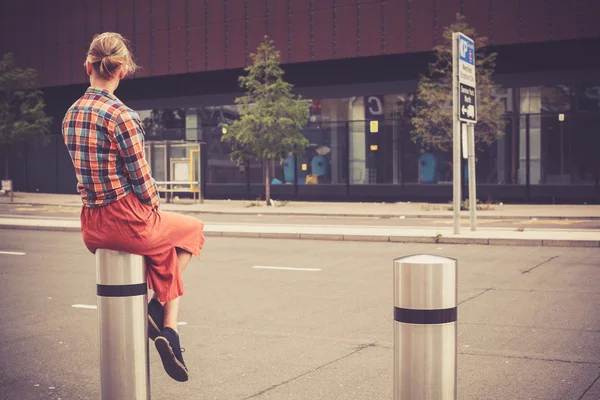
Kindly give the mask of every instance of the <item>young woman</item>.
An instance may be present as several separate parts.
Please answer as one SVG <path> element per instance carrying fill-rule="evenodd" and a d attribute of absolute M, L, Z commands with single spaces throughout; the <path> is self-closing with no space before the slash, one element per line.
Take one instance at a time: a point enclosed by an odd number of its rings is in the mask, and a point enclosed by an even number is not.
<path fill-rule="evenodd" d="M 180 297 L 183 293 L 181 274 L 193 255 L 199 257 L 204 241 L 202 222 L 194 218 L 159 210 L 159 195 L 144 153 L 144 132 L 138 114 L 120 101 L 114 94 L 121 79 L 137 69 L 125 38 L 116 33 L 103 33 L 93 38 L 84 66 L 90 78 L 90 86 L 82 97 L 69 108 L 63 121 L 63 136 L 74 165 L 78 181 L 78 187 L 83 203 L 81 214 L 82 237 L 86 246 L 93 254 L 98 249 L 116 250 L 145 256 L 148 270 L 148 281 L 154 295 L 148 306 L 149 336 L 154 341 L 168 375 L 178 381 L 188 381 L 188 370 L 183 360 L 177 328 L 177 316 Z"/>

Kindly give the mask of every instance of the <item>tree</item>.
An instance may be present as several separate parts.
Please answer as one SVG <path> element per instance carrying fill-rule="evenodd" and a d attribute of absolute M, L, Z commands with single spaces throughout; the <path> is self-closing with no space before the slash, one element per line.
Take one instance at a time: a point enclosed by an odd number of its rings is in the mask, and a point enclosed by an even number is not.
<path fill-rule="evenodd" d="M 412 120 L 413 127 L 412 134 L 413 141 L 421 143 L 423 147 L 445 151 L 452 149 L 453 134 L 452 129 L 452 32 L 461 32 L 475 40 L 477 81 L 477 115 L 478 121 L 475 127 L 475 138 L 476 146 L 481 143 L 490 144 L 503 134 L 502 103 L 493 96 L 495 86 L 492 79 L 495 68 L 497 53 L 487 53 L 487 38 L 477 36 L 475 30 L 469 27 L 462 15 L 457 14 L 456 22 L 446 28 L 443 34 L 444 43 L 434 48 L 435 60 L 429 64 L 429 75 L 422 76 L 419 82 L 417 96 L 418 101 L 417 114 Z"/>
<path fill-rule="evenodd" d="M 252 64 L 245 68 L 247 75 L 239 78 L 240 87 L 246 91 L 245 95 L 235 99 L 240 117 L 231 123 L 221 123 L 224 130 L 222 140 L 231 142 L 232 146 L 231 158 L 241 165 L 251 157 L 262 160 L 265 166 L 266 202 L 270 205 L 270 183 L 269 162 L 273 160 L 283 160 L 289 153 L 300 155 L 309 143 L 301 132 L 308 120 L 309 106 L 307 101 L 295 97 L 291 92 L 293 86 L 283 80 L 284 71 L 280 67 L 280 52 L 276 49 L 272 40 L 265 36 L 256 53 L 251 55 Z"/>
<path fill-rule="evenodd" d="M 49 132 L 52 118 L 47 116 L 44 111 L 45 105 L 42 92 L 36 89 L 36 71 L 32 69 L 23 69 L 16 66 L 12 52 L 4 55 L 0 63 L 0 148 L 5 157 L 5 179 L 9 180 L 9 156 L 20 149 L 20 145 L 31 141 L 40 140 L 43 144 L 47 143 L 47 138 L 45 134 Z"/>

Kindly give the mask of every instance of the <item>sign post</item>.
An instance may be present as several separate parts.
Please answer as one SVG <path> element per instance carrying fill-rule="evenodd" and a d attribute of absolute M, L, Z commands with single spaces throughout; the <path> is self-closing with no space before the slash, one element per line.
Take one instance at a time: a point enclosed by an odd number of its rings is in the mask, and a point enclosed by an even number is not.
<path fill-rule="evenodd" d="M 457 63 L 458 43 L 458 33 L 453 33 L 452 47 L 453 55 L 452 71 L 453 81 L 453 98 L 452 102 L 453 106 L 453 214 L 454 234 L 460 234 L 460 218 L 461 196 L 461 178 L 460 169 L 461 164 L 460 153 L 460 138 L 461 134 L 460 129 L 460 122 L 458 118 L 459 113 L 457 100 L 458 96 L 458 67 Z"/>
<path fill-rule="evenodd" d="M 468 160 L 470 226 L 472 231 L 476 231 L 476 183 L 475 160 L 474 131 L 474 125 L 477 121 L 476 82 L 475 51 L 474 40 L 458 32 L 453 34 L 453 108 L 454 112 L 453 121 L 454 177 L 454 234 L 460 234 L 461 172 L 460 164 L 461 132 L 467 131 L 463 137 L 463 154 Z M 463 123 L 467 125 L 464 130 L 460 128 Z"/>
<path fill-rule="evenodd" d="M 468 150 L 469 148 L 468 157 L 468 180 L 470 220 L 470 227 L 471 231 L 476 231 L 476 187 L 475 164 L 474 124 L 467 124 L 468 128 Z"/>

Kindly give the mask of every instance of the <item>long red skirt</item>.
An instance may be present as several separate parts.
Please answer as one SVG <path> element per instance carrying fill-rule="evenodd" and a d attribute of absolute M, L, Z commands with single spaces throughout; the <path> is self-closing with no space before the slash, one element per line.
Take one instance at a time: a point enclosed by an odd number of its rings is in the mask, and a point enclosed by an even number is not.
<path fill-rule="evenodd" d="M 86 246 L 93 254 L 98 249 L 116 250 L 145 256 L 146 260 L 149 287 L 156 292 L 162 302 L 168 302 L 184 294 L 183 285 L 179 269 L 176 248 L 183 249 L 198 257 L 204 243 L 203 223 L 195 218 L 174 213 L 155 211 L 138 200 L 133 193 L 118 201 L 106 206 L 93 208 L 83 207 L 81 214 L 82 237 Z"/>

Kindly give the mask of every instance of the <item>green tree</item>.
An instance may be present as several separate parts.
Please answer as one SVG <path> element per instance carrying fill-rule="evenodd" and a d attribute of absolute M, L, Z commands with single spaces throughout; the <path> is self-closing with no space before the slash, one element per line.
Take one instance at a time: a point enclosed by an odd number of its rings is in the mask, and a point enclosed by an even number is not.
<path fill-rule="evenodd" d="M 45 105 L 42 92 L 36 89 L 36 71 L 32 69 L 23 69 L 16 66 L 12 53 L 6 53 L 0 62 L 0 148 L 5 158 L 5 179 L 9 179 L 9 156 L 20 150 L 20 146 L 28 142 L 38 140 L 45 144 L 48 140 L 45 134 L 49 132 L 52 121 L 44 112 Z"/>
<path fill-rule="evenodd" d="M 497 53 L 491 53 L 486 49 L 487 43 L 487 38 L 477 36 L 475 30 L 469 27 L 462 15 L 457 14 L 456 22 L 446 28 L 443 34 L 444 43 L 434 48 L 435 61 L 429 64 L 428 74 L 421 77 L 418 86 L 417 99 L 417 114 L 412 120 L 413 127 L 412 138 L 416 143 L 421 143 L 423 147 L 445 151 L 452 149 L 453 134 L 452 129 L 452 33 L 461 32 L 475 40 L 477 81 L 477 115 L 478 121 L 475 127 L 475 138 L 476 146 L 481 143 L 490 144 L 503 134 L 504 122 L 500 119 L 503 111 L 502 103 L 493 96 L 495 86 L 492 79 L 495 68 Z"/>
<path fill-rule="evenodd" d="M 270 161 L 284 159 L 289 153 L 301 154 L 309 142 L 303 135 L 302 130 L 308 120 L 309 110 L 308 102 L 292 95 L 292 85 L 283 79 L 284 72 L 280 66 L 280 52 L 276 49 L 272 40 L 265 36 L 256 53 L 251 55 L 252 62 L 245 70 L 247 75 L 239 77 L 240 87 L 246 91 L 245 95 L 235 99 L 240 117 L 231 123 L 224 123 L 220 125 L 225 128 L 222 140 L 232 142 L 231 158 L 241 165 L 251 157 L 262 160 L 265 166 L 266 202 L 270 205 Z"/>

